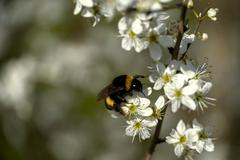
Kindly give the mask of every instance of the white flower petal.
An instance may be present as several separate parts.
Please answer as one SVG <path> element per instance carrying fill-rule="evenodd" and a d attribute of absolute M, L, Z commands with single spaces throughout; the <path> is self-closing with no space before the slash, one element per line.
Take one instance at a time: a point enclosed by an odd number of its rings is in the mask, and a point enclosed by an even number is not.
<path fill-rule="evenodd" d="M 155 61 L 159 61 L 161 59 L 162 55 L 162 50 L 160 46 L 156 43 L 150 43 L 149 48 L 151 58 Z"/>
<path fill-rule="evenodd" d="M 174 75 L 172 79 L 174 84 L 176 87 L 176 89 L 181 89 L 184 85 L 186 81 L 186 77 L 182 74 L 177 74 L 175 75 Z"/>
<path fill-rule="evenodd" d="M 125 134 L 128 136 L 133 136 L 134 134 L 134 129 L 130 124 L 125 130 Z"/>
<path fill-rule="evenodd" d="M 206 82 L 202 88 L 202 92 L 204 95 L 208 93 L 212 87 L 212 83 L 211 82 L 207 82 L 207 84 Z"/>
<path fill-rule="evenodd" d="M 156 66 L 156 69 L 160 76 L 161 75 L 164 73 L 164 72 L 166 68 L 165 67 L 162 63 L 158 63 Z"/>
<path fill-rule="evenodd" d="M 185 122 L 184 124 L 183 120 L 180 120 L 177 125 L 177 129 L 176 127 L 177 132 L 181 135 L 184 135 L 184 133 L 186 129 Z"/>
<path fill-rule="evenodd" d="M 196 73 L 195 74 L 196 69 L 195 68 L 191 63 L 187 63 L 187 65 L 183 64 L 180 66 L 180 68 L 181 72 L 185 75 L 190 79 L 194 77 Z"/>
<path fill-rule="evenodd" d="M 79 0 L 82 5 L 86 7 L 93 7 L 94 3 L 93 0 Z"/>
<path fill-rule="evenodd" d="M 143 129 L 140 133 L 141 140 L 142 139 L 144 140 L 150 138 L 151 134 L 150 133 L 147 129 Z"/>
<path fill-rule="evenodd" d="M 92 9 L 83 8 L 81 14 L 83 17 L 89 18 L 94 16 L 93 11 Z"/>
<path fill-rule="evenodd" d="M 125 37 L 122 39 L 121 47 L 122 45 L 122 48 L 128 51 L 130 51 L 132 47 L 133 43 L 133 40 L 131 38 Z"/>
<path fill-rule="evenodd" d="M 181 144 L 177 144 L 174 149 L 175 154 L 177 157 L 181 157 L 182 154 L 184 150 L 184 146 Z"/>
<path fill-rule="evenodd" d="M 167 136 L 166 138 L 166 142 L 169 144 L 174 144 L 179 142 L 179 139 L 176 139 L 170 136 Z"/>
<path fill-rule="evenodd" d="M 175 90 L 176 90 L 174 86 L 171 84 L 166 84 L 164 87 L 164 91 L 166 96 L 171 100 L 175 99 Z"/>
<path fill-rule="evenodd" d="M 158 40 L 161 45 L 167 48 L 170 47 L 174 47 L 175 43 L 173 37 L 171 36 L 160 36 Z"/>
<path fill-rule="evenodd" d="M 146 49 L 147 46 L 145 42 L 139 38 L 136 37 L 134 40 L 134 45 L 135 51 L 139 53 L 140 52 L 145 49 Z"/>
<path fill-rule="evenodd" d="M 182 104 L 189 108 L 189 109 L 194 110 L 196 109 L 196 105 L 193 99 L 188 96 L 182 96 L 181 100 Z"/>
<path fill-rule="evenodd" d="M 143 28 L 141 20 L 136 18 L 133 22 L 131 27 L 133 32 L 137 34 L 141 34 L 143 32 Z"/>
<path fill-rule="evenodd" d="M 198 141 L 196 144 L 196 150 L 198 153 L 202 153 L 202 152 L 204 148 L 204 144 L 206 144 L 202 141 Z"/>
<path fill-rule="evenodd" d="M 189 142 L 187 143 L 190 143 L 197 142 L 199 139 L 198 131 L 192 128 L 190 128 L 185 131 L 185 135 L 186 135 Z"/>
<path fill-rule="evenodd" d="M 80 13 L 82 8 L 81 2 L 80 4 L 79 1 L 77 1 L 75 7 L 74 11 L 74 15 L 76 15 Z"/>
<path fill-rule="evenodd" d="M 143 120 L 144 125 L 147 127 L 155 127 L 157 125 L 158 121 L 157 119 L 150 117 L 148 118 Z"/>
<path fill-rule="evenodd" d="M 159 78 L 159 80 L 158 78 L 154 84 L 153 89 L 156 90 L 160 90 L 163 86 L 164 84 L 161 78 Z"/>
<path fill-rule="evenodd" d="M 141 109 L 143 109 L 149 106 L 151 102 L 149 99 L 145 98 L 139 98 L 140 102 L 139 100 L 140 104 L 139 104 Z"/>
<path fill-rule="evenodd" d="M 129 108 L 126 106 L 122 106 L 121 109 L 125 115 L 129 115 Z"/>
<path fill-rule="evenodd" d="M 174 111 L 174 113 L 180 108 L 181 104 L 179 100 L 175 99 L 174 100 L 173 99 L 171 103 L 172 103 L 171 107 L 173 113 Z"/>
<path fill-rule="evenodd" d="M 182 94 L 189 96 L 192 95 L 197 91 L 198 87 L 199 86 L 193 85 L 189 85 L 185 87 L 182 89 Z"/>
<path fill-rule="evenodd" d="M 129 19 L 125 17 L 123 17 L 119 20 L 118 25 L 118 29 L 121 31 L 126 31 L 128 28 Z"/>
<path fill-rule="evenodd" d="M 152 83 L 154 83 L 159 77 L 159 76 L 155 74 L 151 74 L 149 77 L 149 81 Z"/>
<path fill-rule="evenodd" d="M 150 96 L 152 93 L 152 88 L 151 87 L 147 87 L 147 88 L 143 90 L 143 94 L 146 96 Z"/>
<path fill-rule="evenodd" d="M 193 128 L 199 130 L 197 131 L 201 131 L 203 128 L 203 126 L 196 120 L 198 119 L 194 119 L 192 124 Z"/>
<path fill-rule="evenodd" d="M 180 64 L 179 65 L 179 61 L 175 60 L 174 60 L 170 61 L 170 62 L 168 66 L 169 69 L 168 73 L 171 74 L 175 74 L 178 69 Z"/>
<path fill-rule="evenodd" d="M 163 96 L 159 96 L 159 97 L 155 103 L 156 110 L 157 109 L 162 109 L 165 104 L 165 100 Z"/>
<path fill-rule="evenodd" d="M 214 150 L 214 145 L 211 139 L 208 139 L 205 143 L 205 150 L 209 152 L 213 152 Z"/>
<path fill-rule="evenodd" d="M 154 113 L 153 112 L 152 108 L 151 108 L 147 107 L 149 108 L 139 110 L 138 113 L 140 115 L 146 117 L 150 116 Z"/>
<path fill-rule="evenodd" d="M 155 26 L 154 31 L 158 33 L 165 33 L 167 29 L 166 24 L 165 23 L 160 23 L 156 28 Z"/>

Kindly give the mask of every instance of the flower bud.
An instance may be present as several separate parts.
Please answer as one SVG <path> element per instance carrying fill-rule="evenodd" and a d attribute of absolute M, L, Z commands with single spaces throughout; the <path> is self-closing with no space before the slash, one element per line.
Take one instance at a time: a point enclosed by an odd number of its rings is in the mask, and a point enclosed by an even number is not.
<path fill-rule="evenodd" d="M 189 0 L 187 4 L 187 8 L 190 9 L 192 9 L 194 6 L 193 0 Z"/>
<path fill-rule="evenodd" d="M 217 17 L 216 16 L 219 10 L 218 8 L 210 8 L 207 13 L 207 15 L 211 20 L 216 21 L 217 19 Z"/>

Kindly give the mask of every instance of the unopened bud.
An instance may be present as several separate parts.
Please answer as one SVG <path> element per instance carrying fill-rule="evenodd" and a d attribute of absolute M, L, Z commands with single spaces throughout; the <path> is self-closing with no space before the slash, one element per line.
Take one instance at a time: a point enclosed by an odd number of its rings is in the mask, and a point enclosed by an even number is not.
<path fill-rule="evenodd" d="M 187 8 L 190 9 L 192 9 L 194 5 L 193 0 L 189 0 L 187 4 Z"/>

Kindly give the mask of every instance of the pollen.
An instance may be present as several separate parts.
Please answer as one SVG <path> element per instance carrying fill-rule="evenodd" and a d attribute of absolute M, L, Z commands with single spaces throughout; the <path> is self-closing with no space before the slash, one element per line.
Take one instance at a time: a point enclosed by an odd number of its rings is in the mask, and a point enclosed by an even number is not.
<path fill-rule="evenodd" d="M 161 120 L 163 115 L 162 110 L 161 109 L 158 109 L 154 110 L 153 116 L 158 119 Z"/>
<path fill-rule="evenodd" d="M 128 32 L 129 37 L 134 38 L 136 35 L 132 30 Z"/>
<path fill-rule="evenodd" d="M 170 82 L 172 79 L 171 75 L 170 75 L 166 73 L 166 74 L 163 75 L 163 81 L 166 83 Z"/>
<path fill-rule="evenodd" d="M 150 43 L 157 43 L 157 35 L 155 34 L 150 34 L 149 38 L 148 39 Z"/>
<path fill-rule="evenodd" d="M 180 96 L 181 98 L 182 94 L 181 90 L 176 90 L 175 92 L 175 96 L 179 98 Z"/>
<path fill-rule="evenodd" d="M 141 122 L 137 122 L 134 124 L 134 128 L 138 129 L 142 128 L 142 126 Z"/>
<path fill-rule="evenodd" d="M 135 105 L 131 105 L 129 108 L 129 112 L 132 113 L 136 113 L 137 111 L 137 106 Z"/>
<path fill-rule="evenodd" d="M 202 140 L 209 138 L 208 137 L 207 133 L 203 131 L 199 133 L 199 139 Z"/>
<path fill-rule="evenodd" d="M 180 143 L 183 144 L 187 142 L 187 140 L 186 136 L 181 136 L 179 140 Z"/>

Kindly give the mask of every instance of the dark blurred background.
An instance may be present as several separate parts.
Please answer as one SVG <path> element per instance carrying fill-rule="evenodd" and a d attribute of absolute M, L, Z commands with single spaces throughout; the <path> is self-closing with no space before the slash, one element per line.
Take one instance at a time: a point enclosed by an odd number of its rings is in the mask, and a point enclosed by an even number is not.
<path fill-rule="evenodd" d="M 148 53 L 144 52 L 139 54 L 126 52 L 120 47 L 120 40 L 117 36 L 118 32 L 116 19 L 109 23 L 103 20 L 93 29 L 92 22 L 79 16 L 73 16 L 74 5 L 71 0 L 0 0 L 0 160 L 7 160 L 124 160 L 130 160 L 141 159 L 148 144 L 148 141 L 141 143 L 137 142 L 131 143 L 131 138 L 124 136 L 124 121 L 120 119 L 112 119 L 105 109 L 103 104 L 96 101 L 96 93 L 114 77 L 120 74 L 130 73 L 135 74 L 147 74 L 147 65 L 151 63 Z M 210 40 L 203 42 L 196 42 L 188 53 L 202 62 L 206 56 L 211 67 L 214 86 L 210 96 L 217 98 L 217 105 L 206 110 L 205 114 L 180 112 L 176 114 L 167 113 L 162 134 L 165 137 L 181 118 L 190 123 L 195 115 L 199 121 L 211 129 L 216 140 L 216 151 L 212 153 L 204 153 L 196 159 L 227 160 L 239 159 L 240 147 L 239 137 L 240 133 L 240 109 L 239 64 L 240 37 L 239 33 L 240 23 L 240 15 L 239 10 L 240 4 L 238 0 L 217 0 L 204 2 L 204 6 L 209 2 L 212 6 L 220 9 L 217 22 L 206 21 L 201 27 L 201 31 L 208 33 Z M 161 159 L 177 159 L 173 154 L 173 146 L 163 144 L 157 148 L 154 160 Z"/>

